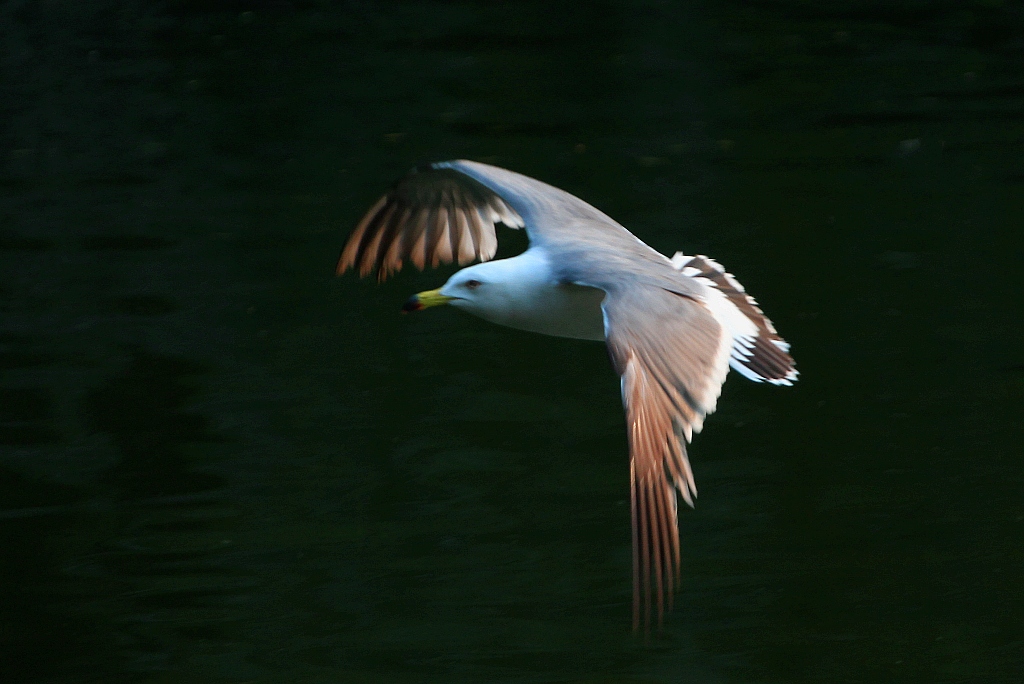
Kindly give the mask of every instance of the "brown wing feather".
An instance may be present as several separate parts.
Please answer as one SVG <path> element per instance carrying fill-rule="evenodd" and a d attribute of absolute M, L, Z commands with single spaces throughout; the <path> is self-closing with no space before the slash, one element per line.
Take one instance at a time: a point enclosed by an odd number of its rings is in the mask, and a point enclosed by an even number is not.
<path fill-rule="evenodd" d="M 419 269 L 453 262 L 464 265 L 474 260 L 486 261 L 494 257 L 497 244 L 494 224 L 501 223 L 516 228 L 523 226 L 523 220 L 507 202 L 481 183 L 453 169 L 427 167 L 414 171 L 398 182 L 374 204 L 353 230 L 341 252 L 336 269 L 338 275 L 357 267 L 361 278 L 376 272 L 378 280 L 384 280 L 410 262 Z"/>
<path fill-rule="evenodd" d="M 633 626 L 638 629 L 642 618 L 646 629 L 655 610 L 659 625 L 679 580 L 680 561 L 676 490 L 692 506 L 697 491 L 684 446 L 694 431 L 700 431 L 705 416 L 713 411 L 728 369 L 731 338 L 700 301 L 655 287 L 609 293 L 604 302 L 609 350 L 614 366 L 621 376 L 631 460 L 631 508 L 633 519 Z"/>
<path fill-rule="evenodd" d="M 456 204 L 452 210 L 455 226 L 452 231 L 453 241 L 453 251 L 457 263 L 461 266 L 469 263 L 476 258 L 477 250 L 477 246 L 471 234 L 469 226 L 469 220 L 465 211 L 459 211 Z"/>
<path fill-rule="evenodd" d="M 380 260 L 381 247 L 386 237 L 390 237 L 394 230 L 392 220 L 398 211 L 398 206 L 392 203 L 386 205 L 369 223 L 362 241 L 362 255 L 359 261 L 359 268 L 360 276 L 364 277 L 369 274 Z"/>
<path fill-rule="evenodd" d="M 432 251 L 431 266 L 436 267 L 442 263 L 450 263 L 453 259 L 450 236 L 449 218 L 448 209 L 442 204 L 434 208 L 432 212 L 432 219 L 430 223 L 430 239 L 433 246 Z"/>

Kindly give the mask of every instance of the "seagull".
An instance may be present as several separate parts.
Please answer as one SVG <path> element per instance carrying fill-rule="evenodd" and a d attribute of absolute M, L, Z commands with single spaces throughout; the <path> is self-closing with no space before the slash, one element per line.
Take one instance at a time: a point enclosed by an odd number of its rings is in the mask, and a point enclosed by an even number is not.
<path fill-rule="evenodd" d="M 692 508 L 697 490 L 685 447 L 715 407 L 730 367 L 751 381 L 790 386 L 798 376 L 788 345 L 742 285 L 713 260 L 703 255 L 667 257 L 652 249 L 607 215 L 570 193 L 518 173 L 474 161 L 456 160 L 419 166 L 394 184 L 359 221 L 343 248 L 336 269 L 338 276 L 351 269 L 383 281 L 410 261 L 418 270 L 454 262 L 461 266 L 479 261 L 454 273 L 442 287 L 411 296 L 402 309 L 409 312 L 446 304 L 500 325 L 548 335 L 606 342 L 613 368 L 620 376 L 630 455 L 633 584 L 632 625 L 637 632 L 642 618 L 648 631 L 654 609 L 660 627 L 681 579 L 677 494 Z M 530 246 L 518 256 L 495 261 L 497 224 L 526 231 Z"/>

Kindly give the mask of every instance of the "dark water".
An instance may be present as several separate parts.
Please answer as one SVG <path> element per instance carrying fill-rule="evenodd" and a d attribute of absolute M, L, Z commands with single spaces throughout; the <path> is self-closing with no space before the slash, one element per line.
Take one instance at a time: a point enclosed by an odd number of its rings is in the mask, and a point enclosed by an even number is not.
<path fill-rule="evenodd" d="M 0 422 L 0 680 L 16 682 L 1019 682 L 1024 672 L 1024 476 L 1020 446 L 1023 385 L 1020 228 L 1024 217 L 1024 9 L 1016 2 L 816 2 L 576 3 L 194 2 L 0 3 Z M 460 156 L 495 162 L 562 186 L 606 210 L 659 250 L 710 254 L 739 276 L 793 344 L 802 382 L 786 391 L 733 379 L 691 452 L 701 493 L 697 510 L 682 512 L 684 584 L 666 628 L 646 642 L 629 634 L 630 573 L 626 446 L 617 382 L 601 345 L 531 336 L 446 311 L 401 318 L 396 310 L 409 293 L 441 284 L 449 272 L 404 273 L 384 286 L 331 275 L 342 234 L 389 183 L 414 163 Z"/>

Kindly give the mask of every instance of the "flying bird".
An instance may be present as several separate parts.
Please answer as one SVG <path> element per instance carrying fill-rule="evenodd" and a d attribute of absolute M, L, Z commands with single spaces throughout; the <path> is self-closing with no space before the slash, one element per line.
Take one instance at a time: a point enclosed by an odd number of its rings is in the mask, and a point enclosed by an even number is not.
<path fill-rule="evenodd" d="M 788 345 L 738 281 L 708 256 L 661 255 L 599 210 L 567 192 L 515 172 L 477 162 L 458 160 L 419 166 L 392 186 L 360 220 L 341 251 L 336 274 L 355 268 L 362 277 L 374 274 L 380 282 L 410 263 L 419 269 L 446 263 L 473 264 L 454 273 L 441 288 L 413 295 L 402 309 L 412 311 L 447 304 L 497 324 L 543 334 L 606 342 L 614 370 L 620 375 L 630 454 L 633 584 L 632 628 L 649 627 L 653 610 L 660 625 L 681 577 L 676 494 L 692 507 L 697 490 L 685 447 L 713 411 L 730 367 L 750 380 L 788 386 L 798 378 Z M 530 247 L 519 256 L 491 261 L 497 251 L 496 225 L 526 230 Z"/>

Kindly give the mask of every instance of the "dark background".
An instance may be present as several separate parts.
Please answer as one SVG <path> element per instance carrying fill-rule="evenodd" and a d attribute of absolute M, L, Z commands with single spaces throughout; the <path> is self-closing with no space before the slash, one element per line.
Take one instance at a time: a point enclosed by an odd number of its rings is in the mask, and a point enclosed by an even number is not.
<path fill-rule="evenodd" d="M 947 1 L 441 2 L 4 1 L 0 14 L 0 681 L 21 682 L 468 682 L 1020 682 L 1024 668 L 1021 262 L 1024 209 L 1024 7 L 999 0 Z M 658 250 L 711 254 L 739 277 L 790 341 L 802 375 L 796 388 L 774 389 L 734 378 L 690 451 L 701 493 L 696 511 L 682 510 L 683 584 L 664 632 L 631 636 L 627 450 L 617 381 L 601 345 L 507 331 L 449 310 L 402 318 L 396 311 L 409 293 L 439 285 L 453 269 L 403 274 L 383 286 L 331 273 L 344 234 L 385 187 L 414 163 L 462 156 L 497 163 L 569 189 L 609 213 Z"/>

